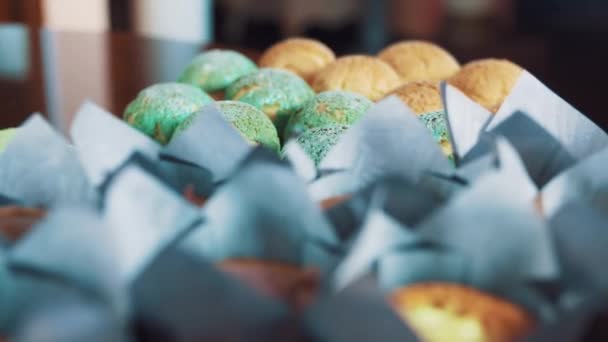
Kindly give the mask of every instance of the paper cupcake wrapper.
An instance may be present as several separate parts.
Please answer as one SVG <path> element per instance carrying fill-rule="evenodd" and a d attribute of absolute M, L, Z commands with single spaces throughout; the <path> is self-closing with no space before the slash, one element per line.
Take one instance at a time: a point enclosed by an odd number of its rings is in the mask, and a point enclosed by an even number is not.
<path fill-rule="evenodd" d="M 334 261 L 329 264 L 317 264 L 318 249 L 306 246 L 310 244 L 320 248 L 324 246 L 338 246 L 338 239 L 331 225 L 324 216 L 319 206 L 307 196 L 305 184 L 288 166 L 266 161 L 259 161 L 254 158 L 249 160 L 248 164 L 240 168 L 238 172 L 211 197 L 203 209 L 206 222 L 183 241 L 180 246 L 191 252 L 214 261 L 238 257 L 249 257 L 286 262 L 298 265 L 313 265 L 325 271 L 331 268 Z"/>
<path fill-rule="evenodd" d="M 173 137 L 163 150 L 163 153 L 190 162 L 208 169 L 212 172 L 215 182 L 225 179 L 234 171 L 238 164 L 250 151 L 252 147 L 235 128 L 226 121 L 217 107 L 212 104 L 202 108 L 200 112 L 189 126 L 179 134 Z"/>
<path fill-rule="evenodd" d="M 7 196 L 0 194 L 0 206 L 21 205 L 19 201 Z"/>
<path fill-rule="evenodd" d="M 133 153 L 138 152 L 152 159 L 156 159 L 161 148 L 158 143 L 92 102 L 85 102 L 76 113 L 70 131 L 70 135 L 89 178 L 94 185 L 100 185 L 109 174 L 127 160 Z"/>
<path fill-rule="evenodd" d="M 291 164 L 295 171 L 304 181 L 309 182 L 314 180 L 317 176 L 317 171 L 313 161 L 312 160 L 295 140 L 289 140 L 283 148 L 283 155 Z"/>
<path fill-rule="evenodd" d="M 0 156 L 0 192 L 20 201 L 29 206 L 52 206 L 64 203 L 87 203 L 92 205 L 96 203 L 97 195 L 87 177 L 74 148 L 68 145 L 67 141 L 58 133 L 39 115 L 34 115 L 21 125 L 11 142 Z"/>

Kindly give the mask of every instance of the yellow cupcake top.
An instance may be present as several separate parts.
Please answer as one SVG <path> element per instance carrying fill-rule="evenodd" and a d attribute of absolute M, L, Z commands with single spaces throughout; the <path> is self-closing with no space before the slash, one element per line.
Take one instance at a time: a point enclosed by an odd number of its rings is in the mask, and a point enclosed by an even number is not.
<path fill-rule="evenodd" d="M 489 110 L 493 113 L 497 112 L 519 78 L 523 70 L 521 67 L 507 60 L 495 59 L 483 59 L 468 63 L 456 74 L 448 80 L 449 83 L 460 90 L 473 100 Z"/>
<path fill-rule="evenodd" d="M 421 283 L 396 290 L 390 297 L 391 303 L 397 312 L 413 329 L 424 341 L 441 342 L 450 341 L 491 342 L 512 341 L 527 335 L 533 326 L 534 320 L 530 315 L 518 306 L 477 290 L 457 284 L 439 283 Z"/>
<path fill-rule="evenodd" d="M 333 51 L 321 42 L 313 39 L 301 38 L 290 38 L 277 43 L 268 48 L 262 55 L 259 60 L 259 66 L 264 67 L 278 68 L 288 70 L 298 75 L 310 83 L 313 79 L 317 72 L 335 60 L 335 55 Z"/>
<path fill-rule="evenodd" d="M 442 48 L 432 43 L 423 41 L 403 41 L 391 45 L 382 50 L 378 55 L 378 57 L 392 66 L 397 72 L 403 82 L 419 81 L 424 80 L 433 81 L 437 81 L 446 79 L 457 73 L 460 68 L 458 61 L 448 52 Z"/>
<path fill-rule="evenodd" d="M 389 95 L 396 95 L 411 109 L 418 115 L 421 115 L 427 113 L 441 111 L 444 109 L 440 91 L 439 82 L 421 81 L 417 81 L 413 82 L 409 82 L 392 91 Z"/>
<path fill-rule="evenodd" d="M 361 55 L 352 55 L 339 58 L 320 71 L 315 78 L 312 85 L 313 89 L 317 92 L 332 90 L 345 90 L 355 92 L 365 96 L 374 101 L 379 100 L 401 83 L 397 74 L 388 64 L 377 58 L 371 56 Z"/>

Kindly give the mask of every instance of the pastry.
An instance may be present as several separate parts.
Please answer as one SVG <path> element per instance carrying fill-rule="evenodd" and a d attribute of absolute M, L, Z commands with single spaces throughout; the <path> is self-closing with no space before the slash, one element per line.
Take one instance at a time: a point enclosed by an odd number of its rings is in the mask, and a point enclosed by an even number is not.
<path fill-rule="evenodd" d="M 313 89 L 317 92 L 321 92 L 331 90 L 346 90 L 361 94 L 373 101 L 379 100 L 390 91 L 397 87 L 401 82 L 399 77 L 392 67 L 383 61 L 374 57 L 362 55 L 352 55 L 339 58 L 318 72 L 313 82 Z"/>
<path fill-rule="evenodd" d="M 266 67 L 283 69 L 291 71 L 310 83 L 318 71 L 335 60 L 335 55 L 331 49 L 319 41 L 305 38 L 291 38 L 277 43 L 268 48 L 262 55 L 259 60 L 260 67 Z"/>
<path fill-rule="evenodd" d="M 346 201 L 351 198 L 351 195 L 339 195 L 341 196 L 336 196 L 332 197 L 322 200 L 319 204 L 323 210 L 326 210 L 336 206 Z"/>
<path fill-rule="evenodd" d="M 162 144 L 167 144 L 170 140 L 176 127 L 191 116 L 199 111 L 206 105 L 214 101 L 212 98 L 199 88 L 190 85 L 178 83 L 163 83 L 150 86 L 141 91 L 133 101 L 126 107 L 123 118 L 126 122 Z"/>
<path fill-rule="evenodd" d="M 273 261 L 266 261 L 253 259 L 239 258 L 223 260 L 217 265 L 221 270 L 235 277 L 250 287 L 261 293 L 281 300 L 289 304 L 297 310 L 301 310 L 313 301 L 319 285 L 319 275 L 318 270 L 298 267 L 290 264 Z"/>
<path fill-rule="evenodd" d="M 423 80 L 434 81 L 444 80 L 454 75 L 460 68 L 458 61 L 448 52 L 442 48 L 432 43 L 423 41 L 405 41 L 390 45 L 381 51 L 378 55 L 379 58 L 386 62 L 394 68 L 401 78 L 402 82 L 421 81 Z"/>
<path fill-rule="evenodd" d="M 8 241 L 15 242 L 19 240 L 22 236 L 28 232 L 33 225 L 34 225 L 44 217 L 46 213 L 44 210 L 37 208 L 31 208 L 15 206 L 4 206 L 0 208 L 0 232 Z"/>
<path fill-rule="evenodd" d="M 318 127 L 307 130 L 297 137 L 297 142 L 302 148 L 306 154 L 310 157 L 314 164 L 318 166 L 332 148 L 339 140 L 342 134 L 347 131 L 349 127 L 344 125 L 327 125 Z"/>
<path fill-rule="evenodd" d="M 262 112 L 253 106 L 243 102 L 235 101 L 217 101 L 216 104 L 220 110 L 224 119 L 237 129 L 248 142 L 255 145 L 260 144 L 276 152 L 280 152 L 280 143 L 276 128 L 267 116 Z M 178 126 L 175 131 L 175 136 L 186 129 L 195 119 L 197 115 L 193 115 Z"/>
<path fill-rule="evenodd" d="M 493 113 L 497 112 L 517 81 L 521 74 L 523 69 L 517 65 L 507 60 L 491 59 L 484 59 L 471 62 L 464 65 L 462 69 L 448 80 L 451 85 L 457 88 L 473 100 L 489 110 Z"/>
<path fill-rule="evenodd" d="M 226 89 L 226 98 L 230 100 L 236 100 L 248 103 L 261 110 L 272 120 L 279 132 L 282 132 L 290 116 L 300 110 L 307 101 L 314 97 L 314 93 L 307 83 L 296 75 L 288 71 L 270 68 L 262 68 L 258 72 L 242 77 Z"/>
<path fill-rule="evenodd" d="M 9 128 L 1 130 L 0 131 L 0 152 L 1 154 L 12 139 L 16 132 L 16 128 Z"/>
<path fill-rule="evenodd" d="M 182 194 L 185 199 L 192 204 L 198 207 L 202 207 L 206 204 L 207 198 L 203 196 L 198 195 L 195 191 L 194 185 L 190 184 L 184 189 Z"/>
<path fill-rule="evenodd" d="M 308 129 L 329 124 L 336 124 L 351 125 L 366 113 L 373 103 L 365 97 L 356 93 L 345 91 L 327 91 L 319 94 L 305 104 L 302 110 L 291 116 L 284 133 L 286 139 L 292 136 L 296 136 Z"/>
<path fill-rule="evenodd" d="M 534 326 L 534 319 L 523 309 L 506 301 L 474 289 L 460 285 L 444 283 L 422 283 L 398 289 L 391 294 L 390 301 L 395 310 L 408 324 L 423 341 L 452 341 L 501 342 L 516 341 L 527 335 Z"/>
<path fill-rule="evenodd" d="M 445 112 L 438 82 L 418 81 L 416 82 L 409 82 L 393 91 L 390 95 L 395 95 L 411 109 L 414 111 L 427 127 L 432 132 L 433 136 L 440 145 L 444 154 L 450 158 L 453 156 L 453 150 L 449 138 L 449 131 Z"/>
<path fill-rule="evenodd" d="M 256 72 L 258 68 L 255 63 L 245 56 L 235 51 L 227 50 L 213 49 L 202 53 L 195 57 L 182 73 L 178 79 L 179 82 L 190 84 L 199 87 L 206 92 L 210 93 L 215 99 L 222 99 L 224 90 L 231 84 L 238 79 L 243 76 Z"/>

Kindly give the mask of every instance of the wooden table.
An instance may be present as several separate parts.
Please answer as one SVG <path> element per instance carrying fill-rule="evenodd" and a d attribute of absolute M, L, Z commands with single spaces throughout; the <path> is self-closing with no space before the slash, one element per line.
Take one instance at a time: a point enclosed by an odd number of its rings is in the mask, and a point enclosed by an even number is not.
<path fill-rule="evenodd" d="M 64 131 L 68 129 L 73 115 L 83 101 L 89 99 L 120 116 L 126 104 L 143 88 L 153 83 L 174 80 L 194 55 L 208 46 L 143 38 L 130 33 L 102 33 L 98 34 L 28 30 L 25 26 L 0 26 L 0 127 L 18 126 L 30 113 L 40 112 L 47 116 L 51 122 Z M 559 94 L 604 127 L 608 127 L 608 116 L 604 112 L 604 81 L 607 75 L 605 64 L 608 59 L 608 49 L 581 43 L 577 47 L 575 39 L 568 40 L 566 36 L 555 40 L 538 39 L 533 37 L 515 37 L 510 40 L 495 41 L 481 46 L 462 46 L 456 41 L 440 42 L 462 61 L 483 57 L 503 57 L 512 59 L 525 67 L 547 84 Z M 254 59 L 259 55 L 257 51 L 242 51 Z M 13 36 L 6 39 L 7 32 Z"/>

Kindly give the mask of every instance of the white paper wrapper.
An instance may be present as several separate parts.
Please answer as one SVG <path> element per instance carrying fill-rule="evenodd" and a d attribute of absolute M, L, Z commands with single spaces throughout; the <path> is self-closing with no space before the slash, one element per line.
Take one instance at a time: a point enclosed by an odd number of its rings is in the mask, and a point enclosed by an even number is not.
<path fill-rule="evenodd" d="M 173 137 L 162 153 L 205 167 L 213 173 L 215 182 L 228 177 L 242 160 L 250 151 L 252 147 L 242 136 L 239 132 L 226 121 L 217 107 L 213 104 L 203 107 L 188 128 Z"/>
<path fill-rule="evenodd" d="M 159 144 L 147 136 L 127 124 L 93 103 L 87 102 L 80 107 L 74 118 L 70 131 L 70 135 L 82 161 L 91 182 L 99 186 L 108 174 L 128 159 L 131 154 L 138 151 L 151 158 L 156 159 L 160 148 Z"/>
<path fill-rule="evenodd" d="M 60 134 L 55 131 L 40 115 L 34 115 L 22 124 L 5 151 L 0 156 L 0 193 L 14 198 L 29 206 L 52 206 L 63 203 L 88 203 L 92 205 L 96 203 L 97 194 L 88 179 L 75 151 Z"/>
<path fill-rule="evenodd" d="M 348 195 L 359 190 L 355 176 L 350 171 L 346 170 L 347 171 L 338 171 L 329 173 L 308 184 L 308 194 L 312 197 L 314 201 L 318 202 L 332 197 Z"/>
<path fill-rule="evenodd" d="M 312 265 L 324 271 L 331 267 L 333 263 L 324 258 L 318 261 L 318 250 L 307 248 L 307 244 L 332 246 L 338 244 L 338 239 L 330 224 L 323 215 L 319 206 L 306 195 L 306 188 L 302 181 L 289 167 L 264 161 L 250 160 L 231 180 L 219 189 L 209 200 L 203 209 L 206 222 L 183 241 L 182 246 L 188 250 L 215 261 L 233 257 L 254 257 L 269 260 L 276 260 L 301 265 Z"/>
<path fill-rule="evenodd" d="M 531 74 L 525 71 L 519 79 L 499 110 L 488 125 L 486 130 L 493 130 L 514 113 L 522 112 L 530 117 L 561 142 L 574 158 L 581 159 L 608 147 L 608 135 L 577 110 L 554 93 Z"/>
<path fill-rule="evenodd" d="M 315 179 L 317 175 L 317 171 L 314 163 L 306 153 L 295 140 L 289 140 L 283 148 L 283 154 L 289 161 L 293 167 L 295 171 L 303 180 L 307 182 L 311 181 Z"/>
<path fill-rule="evenodd" d="M 487 110 L 473 101 L 456 88 L 444 82 L 441 86 L 443 101 L 447 116 L 453 150 L 456 155 L 457 159 L 466 155 L 469 151 L 477 142 L 480 134 L 493 115 Z"/>
<path fill-rule="evenodd" d="M 550 181 L 541 191 L 543 210 L 546 216 L 550 217 L 556 213 L 562 206 L 570 202 L 582 201 L 589 204 L 594 203 L 594 197 L 601 197 L 601 194 L 607 192 L 608 186 L 608 174 L 604 171 L 608 162 L 608 148 L 586 159 L 579 162 Z"/>
<path fill-rule="evenodd" d="M 432 136 L 430 132 L 413 112 L 394 96 L 379 102 L 370 109 L 367 114 L 347 131 L 319 165 L 319 170 L 341 170 L 348 169 L 353 175 L 358 189 L 362 188 L 378 179 L 389 176 L 399 176 L 411 181 L 416 182 L 422 173 L 429 171 L 446 172 L 452 168 L 449 161 L 443 154 L 439 146 Z"/>

